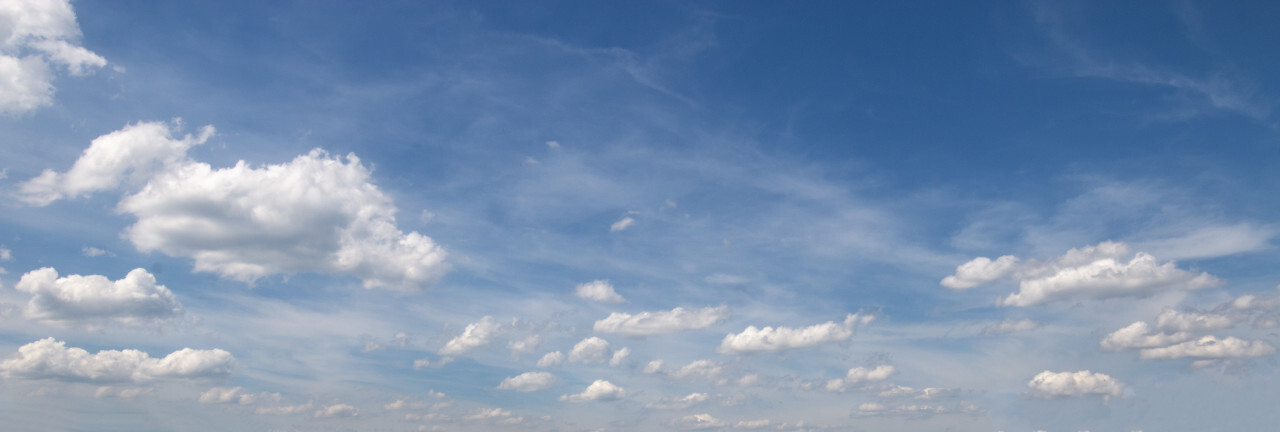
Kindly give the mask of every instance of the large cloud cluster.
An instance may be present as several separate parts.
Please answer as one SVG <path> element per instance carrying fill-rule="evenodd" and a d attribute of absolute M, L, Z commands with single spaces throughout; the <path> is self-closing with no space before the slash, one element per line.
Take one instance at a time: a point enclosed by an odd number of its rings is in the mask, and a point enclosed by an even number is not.
<path fill-rule="evenodd" d="M 33 295 L 24 310 L 24 314 L 31 319 L 56 323 L 78 323 L 92 326 L 108 322 L 116 322 L 128 324 L 141 324 L 170 318 L 182 314 L 182 306 L 174 295 L 164 285 L 158 285 L 155 276 L 143 269 L 136 269 L 128 273 L 123 279 L 112 281 L 101 275 L 71 275 L 61 278 L 54 268 L 43 268 L 25 274 L 15 287 L 19 291 Z"/>
<path fill-rule="evenodd" d="M 1104 242 L 1097 245 L 1071 250 L 1062 256 L 1048 261 L 1022 261 L 1011 255 L 1003 256 L 995 260 L 980 257 L 958 266 L 955 274 L 941 280 L 943 286 L 954 289 L 967 289 L 1002 279 L 1012 279 L 1019 282 L 1019 291 L 998 299 L 997 304 L 1003 306 L 1031 306 L 1059 300 L 1094 299 L 1128 296 L 1145 296 L 1172 290 L 1192 290 L 1221 285 L 1220 280 L 1206 273 L 1197 273 L 1177 268 L 1176 263 L 1169 261 L 1161 263 L 1153 256 L 1144 252 L 1133 253 L 1128 244 L 1117 242 Z"/>
<path fill-rule="evenodd" d="M 214 132 L 206 126 L 199 135 L 173 139 L 175 126 L 155 122 L 134 124 L 94 140 L 66 174 L 48 171 L 22 185 L 22 198 L 34 206 L 116 187 L 128 178 L 142 187 L 121 200 L 117 209 L 138 219 L 124 234 L 138 250 L 191 258 L 196 271 L 215 273 L 230 279 L 249 282 L 268 275 L 307 272 L 350 274 L 363 280 L 364 287 L 416 290 L 435 282 L 448 268 L 444 251 L 429 238 L 416 232 L 405 234 L 396 227 L 394 203 L 371 182 L 370 172 L 355 155 L 334 157 L 318 148 L 287 163 L 254 167 L 242 161 L 231 167 L 218 169 L 186 158 L 186 150 L 207 140 Z"/>
<path fill-rule="evenodd" d="M 141 382 L 159 379 L 215 377 L 229 375 L 235 364 L 235 358 L 228 352 L 220 349 L 202 350 L 187 348 L 176 351 L 161 358 L 153 358 L 144 352 L 130 349 L 122 350 L 105 350 L 92 354 L 80 348 L 66 347 L 65 342 L 47 338 L 21 346 L 18 355 L 0 363 L 0 375 L 19 378 L 98 382 Z"/>
<path fill-rule="evenodd" d="M 1192 358 L 1207 361 L 1237 358 L 1266 356 L 1275 353 L 1275 348 L 1262 340 L 1246 340 L 1230 336 L 1222 338 L 1202 334 L 1209 331 L 1230 328 L 1247 315 L 1234 315 L 1188 311 L 1165 310 L 1156 319 L 1155 327 L 1143 321 L 1134 322 L 1105 336 L 1100 342 L 1101 347 L 1108 350 L 1140 349 L 1139 356 L 1144 359 L 1171 359 Z M 1240 301 L 1228 304 L 1237 309 Z"/>
<path fill-rule="evenodd" d="M 52 66 L 63 66 L 71 75 L 82 76 L 107 65 L 106 59 L 79 45 L 81 34 L 74 12 L 69 1 L 49 0 L 11 0 L 0 3 L 0 114 L 23 114 L 51 104 L 54 91 Z"/>

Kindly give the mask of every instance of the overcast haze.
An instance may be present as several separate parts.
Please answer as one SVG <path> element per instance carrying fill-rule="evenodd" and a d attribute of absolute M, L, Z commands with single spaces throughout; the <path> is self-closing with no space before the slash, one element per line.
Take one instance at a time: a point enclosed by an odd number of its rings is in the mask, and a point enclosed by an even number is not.
<path fill-rule="evenodd" d="M 0 425 L 14 431 L 657 431 L 1083 431 L 1264 430 L 1279 423 L 1280 269 L 1277 258 L 1280 175 L 1280 8 L 1269 2 L 371 2 L 191 2 L 0 0 Z"/>

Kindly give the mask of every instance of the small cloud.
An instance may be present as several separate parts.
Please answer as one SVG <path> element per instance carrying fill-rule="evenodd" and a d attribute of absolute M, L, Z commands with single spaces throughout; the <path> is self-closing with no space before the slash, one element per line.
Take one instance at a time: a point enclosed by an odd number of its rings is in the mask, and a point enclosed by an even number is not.
<path fill-rule="evenodd" d="M 560 351 L 556 351 L 545 354 L 535 365 L 540 368 L 551 368 L 560 366 L 565 360 L 565 355 Z"/>
<path fill-rule="evenodd" d="M 109 251 L 89 246 L 84 246 L 82 249 L 82 254 L 88 257 L 92 257 L 105 256 L 112 257 L 116 255 Z"/>
<path fill-rule="evenodd" d="M 620 399 L 626 396 L 626 391 L 621 387 L 615 385 L 605 380 L 596 380 L 581 393 L 572 395 L 563 395 L 558 399 L 561 401 L 573 402 L 596 401 L 612 401 Z"/>
<path fill-rule="evenodd" d="M 986 326 L 982 331 L 983 335 L 994 334 L 1000 334 L 1027 331 L 1039 328 L 1042 324 L 1028 319 L 1019 320 L 1007 319 L 999 323 Z"/>
<path fill-rule="evenodd" d="M 627 229 L 635 224 L 635 219 L 629 216 L 628 216 L 611 224 L 610 228 L 610 232 L 615 232 L 622 231 Z"/>
<path fill-rule="evenodd" d="M 577 297 L 605 303 L 622 303 L 627 300 L 618 294 L 617 294 L 613 286 L 606 280 L 597 280 L 590 282 L 577 285 L 575 291 Z"/>
<path fill-rule="evenodd" d="M 749 282 L 749 279 L 739 276 L 721 273 L 715 273 L 705 277 L 704 280 L 706 283 L 718 285 L 740 285 Z"/>
<path fill-rule="evenodd" d="M 631 351 L 628 347 L 625 347 L 615 352 L 609 362 L 609 365 L 615 367 L 619 365 L 630 355 Z"/>
<path fill-rule="evenodd" d="M 517 376 L 505 378 L 496 388 L 503 390 L 513 390 L 521 392 L 530 392 L 545 389 L 553 385 L 558 381 L 555 376 L 548 372 L 527 372 Z"/>
<path fill-rule="evenodd" d="M 589 337 L 576 344 L 570 352 L 568 358 L 569 362 L 588 363 L 605 363 L 612 353 L 612 351 L 608 342 L 598 337 Z"/>
<path fill-rule="evenodd" d="M 1052 372 L 1046 370 L 1035 376 L 1028 384 L 1034 395 L 1044 398 L 1102 396 L 1107 399 L 1121 396 L 1124 391 L 1124 384 L 1110 376 L 1102 373 L 1096 373 L 1086 370 L 1075 372 Z"/>
<path fill-rule="evenodd" d="M 354 417 L 358 415 L 358 410 L 353 406 L 345 404 L 335 404 L 322 408 L 314 413 L 314 418 L 329 418 Z"/>
<path fill-rule="evenodd" d="M 554 141 L 547 141 L 546 144 L 549 148 L 554 149 L 559 149 L 561 148 L 561 144 L 557 141 L 552 140 Z"/>

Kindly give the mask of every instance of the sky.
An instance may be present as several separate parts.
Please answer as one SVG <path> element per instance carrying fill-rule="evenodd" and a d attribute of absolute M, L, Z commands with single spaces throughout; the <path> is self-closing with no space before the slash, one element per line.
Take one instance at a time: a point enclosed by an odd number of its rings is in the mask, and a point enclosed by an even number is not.
<path fill-rule="evenodd" d="M 0 8 L 0 424 L 15 431 L 1061 431 L 1264 430 L 1280 422 L 1280 267 L 1277 262 L 1280 173 L 1280 6 L 1273 2 L 675 2 L 401 2 L 257 1 L 189 2 L 6 0 Z"/>

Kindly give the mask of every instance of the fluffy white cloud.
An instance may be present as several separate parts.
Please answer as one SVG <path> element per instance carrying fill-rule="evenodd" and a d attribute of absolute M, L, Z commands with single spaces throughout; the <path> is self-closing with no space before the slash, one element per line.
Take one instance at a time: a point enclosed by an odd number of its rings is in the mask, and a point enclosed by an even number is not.
<path fill-rule="evenodd" d="M 556 377 L 550 373 L 546 372 L 528 372 L 512 377 L 507 377 L 499 384 L 498 389 L 507 390 L 513 390 L 521 392 L 530 392 L 544 389 L 554 385 L 557 381 Z"/>
<path fill-rule="evenodd" d="M 1143 349 L 1140 353 L 1141 358 L 1148 359 L 1209 358 L 1226 358 L 1255 357 L 1269 355 L 1275 353 L 1275 348 L 1261 340 L 1247 341 L 1232 337 L 1221 339 L 1211 336 L 1205 336 L 1199 339 L 1161 348 L 1155 348 Z"/>
<path fill-rule="evenodd" d="M 943 286 L 954 289 L 961 290 L 978 286 L 1004 277 L 1013 271 L 1019 260 L 1013 255 L 1000 256 L 995 262 L 986 257 L 979 257 L 957 267 L 955 274 L 944 278 L 941 282 Z"/>
<path fill-rule="evenodd" d="M 610 232 L 616 232 L 625 230 L 635 224 L 635 219 L 629 216 L 627 216 L 611 224 L 610 228 Z"/>
<path fill-rule="evenodd" d="M 182 313 L 182 307 L 174 295 L 163 285 L 158 285 L 154 276 L 142 268 L 131 271 L 122 279 L 113 282 L 101 275 L 71 275 L 60 278 L 56 270 L 52 268 L 43 268 L 25 274 L 14 288 L 18 290 L 33 295 L 23 312 L 28 318 L 57 323 L 71 323 L 96 324 L 110 321 L 131 324 L 137 324 L 170 318 Z"/>
<path fill-rule="evenodd" d="M 546 354 L 542 357 L 539 360 L 536 364 L 537 367 L 542 368 L 550 368 L 560 366 L 565 360 L 565 355 L 560 351 L 555 351 Z"/>
<path fill-rule="evenodd" d="M 574 346 L 570 352 L 568 358 L 569 362 L 592 363 L 603 363 L 609 360 L 612 351 L 608 342 L 598 337 L 590 337 L 581 341 Z"/>
<path fill-rule="evenodd" d="M 619 365 L 630 355 L 631 351 L 628 347 L 625 347 L 615 352 L 609 362 L 609 365 L 615 367 Z"/>
<path fill-rule="evenodd" d="M 403 233 L 395 225 L 396 207 L 370 180 L 370 171 L 353 155 L 333 157 L 318 148 L 287 163 L 254 168 L 242 161 L 232 167 L 219 169 L 186 158 L 186 149 L 207 139 L 213 130 L 207 126 L 199 136 L 173 140 L 171 127 L 162 123 L 138 123 L 97 139 L 66 174 L 48 171 L 21 186 L 24 199 L 37 205 L 64 197 L 72 197 L 119 184 L 127 171 L 146 183 L 139 191 L 122 199 L 116 209 L 138 218 L 124 235 L 140 251 L 192 258 L 196 271 L 216 273 L 226 278 L 249 282 L 268 275 L 299 272 L 341 273 L 359 277 L 366 288 L 383 287 L 405 290 L 421 289 L 438 279 L 449 267 L 444 261 L 446 253 L 429 238 L 415 232 Z"/>
<path fill-rule="evenodd" d="M 700 414 L 695 414 L 682 417 L 679 422 L 684 427 L 693 429 L 716 428 L 727 427 L 729 424 L 709 414 L 705 413 Z"/>
<path fill-rule="evenodd" d="M 519 354 L 530 353 L 536 350 L 541 343 L 541 336 L 535 334 L 519 340 L 513 340 L 509 341 L 507 346 L 513 354 Z"/>
<path fill-rule="evenodd" d="M 1027 385 L 1034 395 L 1047 398 L 1058 397 L 1081 397 L 1098 395 L 1106 398 L 1122 396 L 1124 389 L 1123 383 L 1105 374 L 1084 370 L 1076 372 L 1058 372 L 1044 371 L 1035 376 Z"/>
<path fill-rule="evenodd" d="M 663 409 L 678 410 L 683 409 L 706 402 L 709 398 L 708 394 L 704 393 L 693 393 L 686 396 L 671 398 L 665 398 L 657 402 L 648 404 L 647 407 L 657 409 Z"/>
<path fill-rule="evenodd" d="M 1144 296 L 1170 290 L 1192 290 L 1219 285 L 1221 281 L 1206 273 L 1195 273 L 1177 268 L 1173 261 L 1159 263 L 1154 256 L 1143 252 L 1133 254 L 1127 244 L 1118 242 L 1104 242 L 1097 245 L 1070 250 L 1062 256 L 1048 262 L 1034 261 L 1020 263 L 1016 257 L 1004 256 L 993 262 L 986 258 L 979 258 L 957 267 L 957 273 L 944 279 L 942 285 L 955 289 L 969 288 L 999 279 L 1010 278 L 1019 280 L 1019 291 L 997 300 L 997 304 L 1003 306 L 1030 306 L 1052 301 L 1076 299 L 1096 299 L 1126 296 Z"/>
<path fill-rule="evenodd" d="M 726 335 L 717 351 L 723 353 L 742 353 L 802 348 L 829 342 L 847 340 L 853 336 L 855 324 L 870 322 L 875 317 L 849 313 L 843 323 L 837 323 L 832 321 L 802 328 L 774 327 L 758 328 L 750 325 L 740 333 Z"/>
<path fill-rule="evenodd" d="M 691 311 L 678 307 L 670 311 L 650 312 L 644 312 L 634 315 L 618 312 L 612 313 L 604 319 L 595 322 L 593 329 L 597 332 L 604 333 L 614 333 L 632 336 L 639 336 L 671 333 L 685 330 L 705 328 L 728 319 L 733 314 L 727 306 L 718 306 Z"/>
<path fill-rule="evenodd" d="M 577 285 L 575 292 L 578 297 L 605 303 L 621 303 L 627 301 L 623 297 L 617 294 L 613 286 L 606 280 L 596 280 L 591 282 Z"/>
<path fill-rule="evenodd" d="M 105 350 L 93 355 L 80 348 L 67 348 L 63 342 L 47 338 L 21 346 L 17 356 L 0 363 L 0 376 L 33 379 L 52 379 L 74 381 L 115 382 L 144 381 L 171 378 L 192 378 L 224 376 L 230 373 L 235 363 L 234 356 L 222 349 L 198 350 L 187 348 L 174 352 L 162 358 L 151 358 L 147 353 L 136 350 Z"/>
<path fill-rule="evenodd" d="M 28 204 L 42 206 L 60 199 L 81 197 L 94 192 L 118 188 L 126 179 L 140 184 L 164 168 L 181 164 L 186 158 L 186 152 L 192 147 L 205 143 L 216 132 L 212 126 L 205 126 L 196 137 L 188 134 L 179 139 L 172 138 L 181 122 L 175 121 L 172 125 L 161 122 L 144 122 L 128 125 L 121 129 L 94 139 L 68 171 L 61 173 L 46 169 L 37 177 L 22 184 L 20 190 L 20 198 Z"/>
<path fill-rule="evenodd" d="M 857 367 L 849 369 L 843 379 L 836 379 L 828 381 L 826 385 L 826 390 L 836 392 L 842 392 L 846 390 L 850 387 L 862 383 L 872 381 L 881 381 L 887 378 L 895 372 L 895 368 L 890 365 L 881 365 L 873 368 Z"/>
<path fill-rule="evenodd" d="M 671 374 L 676 378 L 693 377 L 712 377 L 720 374 L 723 369 L 723 365 L 719 362 L 708 360 L 695 360 Z"/>
<path fill-rule="evenodd" d="M 982 334 L 999 334 L 1016 332 L 1032 330 L 1040 327 L 1041 323 L 1027 319 L 1020 320 L 1006 319 L 999 323 L 987 326 L 982 330 Z"/>
<path fill-rule="evenodd" d="M 445 346 L 437 352 L 441 355 L 457 355 L 485 345 L 491 342 L 494 337 L 501 331 L 501 325 L 495 321 L 491 316 L 485 316 L 479 322 L 473 323 L 468 325 L 461 334 L 448 341 Z"/>
<path fill-rule="evenodd" d="M 342 403 L 326 406 L 316 411 L 312 416 L 316 418 L 329 418 L 354 417 L 358 415 L 358 411 L 354 406 Z"/>
<path fill-rule="evenodd" d="M 63 66 L 73 75 L 84 75 L 107 64 L 104 58 L 78 45 L 81 35 L 73 9 L 69 1 L 49 0 L 13 0 L 0 3 L 0 114 L 22 114 L 52 103 L 53 92 L 51 63 Z"/>
<path fill-rule="evenodd" d="M 237 400 L 237 397 L 242 390 L 242 387 L 235 387 L 231 388 L 221 387 L 215 387 L 203 393 L 202 392 L 198 400 L 202 403 L 228 403 Z"/>
<path fill-rule="evenodd" d="M 658 373 L 662 368 L 664 361 L 659 359 L 648 362 L 643 370 L 643 373 L 650 374 Z"/>
<path fill-rule="evenodd" d="M 611 401 L 620 399 L 626 396 L 626 390 L 605 380 L 596 380 L 581 393 L 572 395 L 563 395 L 558 399 L 561 401 L 575 402 L 590 401 Z"/>
<path fill-rule="evenodd" d="M 1118 350 L 1134 348 L 1144 348 L 1162 346 L 1185 341 L 1192 337 L 1190 333 L 1184 332 L 1178 332 L 1170 334 L 1161 333 L 1153 334 L 1149 324 L 1139 321 L 1117 330 L 1106 336 L 1100 343 L 1101 347 L 1108 350 Z"/>

